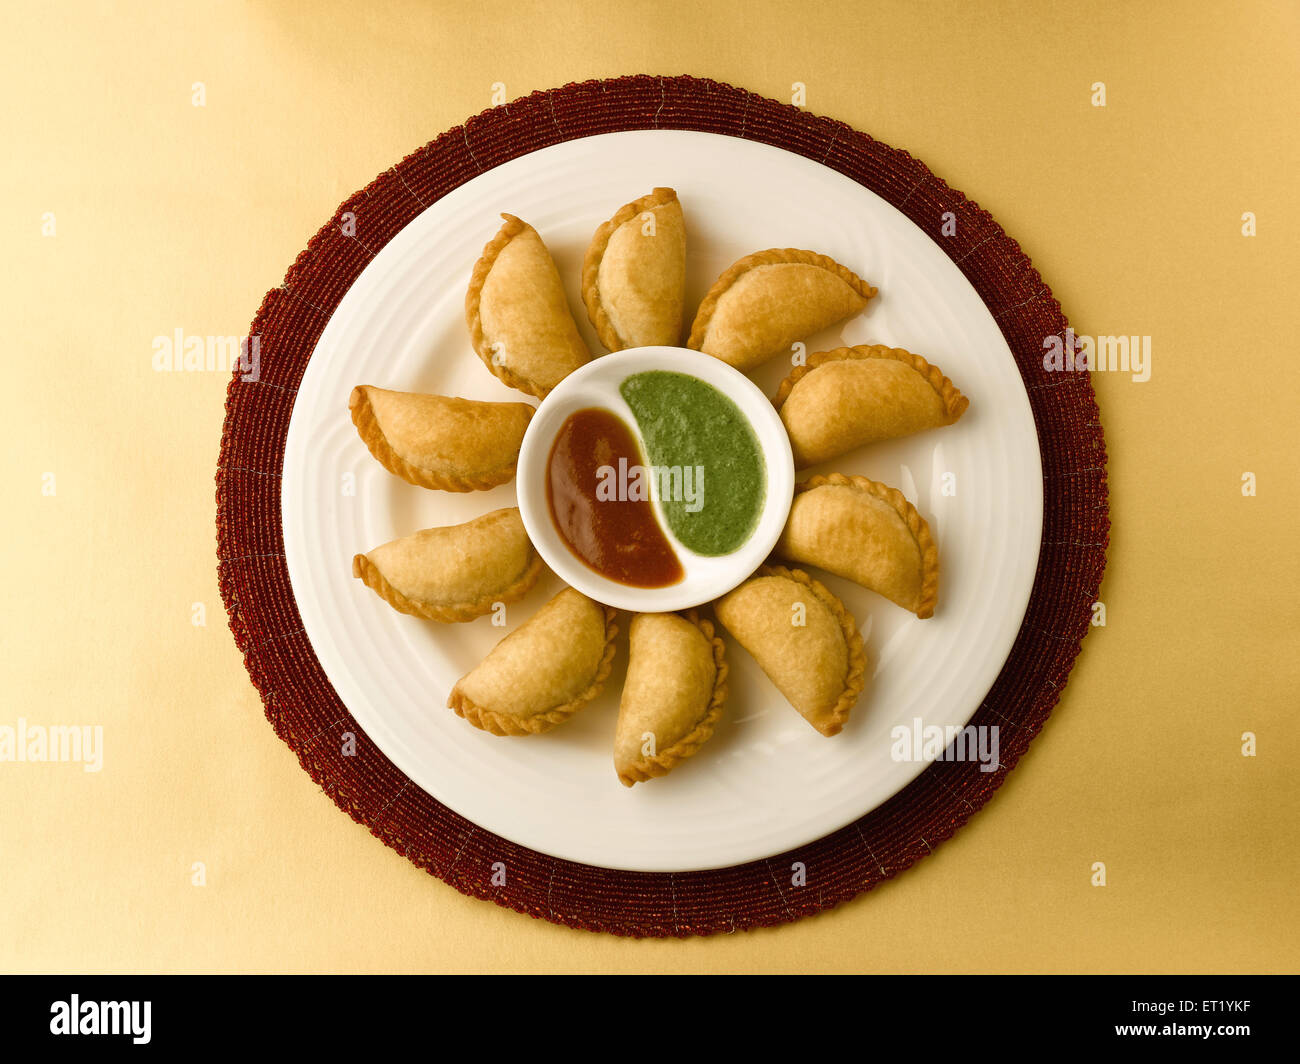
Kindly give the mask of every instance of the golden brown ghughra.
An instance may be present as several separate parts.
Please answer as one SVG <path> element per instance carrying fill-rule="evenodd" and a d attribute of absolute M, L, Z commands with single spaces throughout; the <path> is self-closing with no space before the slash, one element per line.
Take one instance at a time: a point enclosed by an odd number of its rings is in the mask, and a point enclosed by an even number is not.
<path fill-rule="evenodd" d="M 855 582 L 882 595 L 921 618 L 932 617 L 936 605 L 939 572 L 938 551 L 926 522 L 901 492 L 863 477 L 834 474 L 814 477 L 797 485 L 786 525 L 774 551 L 778 557 L 800 564 L 815 566 Z"/>
<path fill-rule="evenodd" d="M 955 423 L 969 406 L 969 401 L 937 367 L 906 350 L 878 345 L 846 347 L 810 356 L 806 364 L 796 368 L 781 384 L 773 402 L 787 430 L 799 469 L 820 463 L 863 445 Z"/>
<path fill-rule="evenodd" d="M 614 653 L 615 611 L 586 597 L 572 588 L 564 589 L 519 628 L 502 639 L 480 664 L 456 682 L 446 704 L 474 726 L 502 737 L 543 733 L 565 720 L 600 693 L 609 674 Z"/>
<path fill-rule="evenodd" d="M 753 577 L 716 602 L 714 608 L 719 622 L 751 655 L 783 695 L 814 728 L 827 737 L 839 733 L 865 686 L 867 658 L 855 621 L 841 602 L 822 584 L 801 571 L 766 565 Z"/>
<path fill-rule="evenodd" d="M 466 318 L 473 347 L 490 371 L 510 386 L 540 398 L 590 357 L 571 313 L 555 263 L 536 230 L 518 218 L 504 213 L 505 224 L 487 245 L 474 268 L 466 297 Z"/>
<path fill-rule="evenodd" d="M 692 327 L 687 346 L 716 357 L 745 372 L 778 354 L 790 352 L 793 343 L 862 311 L 877 290 L 831 258 L 811 251 L 791 249 L 769 249 L 741 258 L 721 275 L 702 301 Z"/>
<path fill-rule="evenodd" d="M 523 596 L 537 580 L 543 566 L 525 531 L 518 508 L 504 508 L 485 514 L 464 524 L 426 529 L 385 544 L 353 558 L 353 573 L 397 611 L 443 623 L 467 621 L 489 612 L 497 602 L 510 604 Z"/>
<path fill-rule="evenodd" d="M 619 780 L 627 787 L 666 774 L 682 761 L 696 753 L 712 735 L 723 710 L 727 694 L 727 667 L 723 642 L 715 636 L 713 625 L 692 611 L 684 617 L 675 613 L 639 614 L 632 620 L 629 630 L 629 661 L 616 728 L 614 763 Z"/>
<path fill-rule="evenodd" d="M 413 484 L 427 488 L 459 492 L 489 489 L 513 478 L 523 436 L 534 409 L 526 403 L 483 402 L 439 395 L 399 392 L 364 385 L 354 388 L 348 401 L 352 419 L 368 450 L 388 471 Z"/>
<path fill-rule="evenodd" d="M 624 206 L 597 230 L 585 255 L 582 274 L 582 291 L 587 314 L 600 339 L 611 352 L 642 346 L 675 346 L 680 344 L 685 283 L 685 229 L 682 209 L 673 188 L 656 188 L 648 195 Z"/>

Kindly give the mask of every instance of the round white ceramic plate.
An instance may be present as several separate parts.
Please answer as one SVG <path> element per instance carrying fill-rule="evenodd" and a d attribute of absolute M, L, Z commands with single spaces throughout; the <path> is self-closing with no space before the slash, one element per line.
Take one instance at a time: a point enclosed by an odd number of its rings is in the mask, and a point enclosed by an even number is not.
<path fill-rule="evenodd" d="M 1013 358 L 989 311 L 950 258 L 897 210 L 850 179 L 799 156 L 737 138 L 680 131 L 637 131 L 569 141 L 514 160 L 468 181 L 420 214 L 378 253 L 340 303 L 318 342 L 296 398 L 283 468 L 282 515 L 288 568 L 302 620 L 325 673 L 361 728 L 414 783 L 485 830 L 559 858 L 614 868 L 663 872 L 720 867 L 776 855 L 835 831 L 887 800 L 922 771 L 926 763 L 892 757 L 894 726 L 965 726 L 1000 671 L 1024 616 L 1039 553 L 1042 514 L 1041 463 L 1030 406 Z M 594 229 L 625 203 L 665 184 L 678 190 L 688 233 L 687 318 L 722 269 L 746 253 L 775 246 L 814 249 L 848 266 L 881 290 L 864 314 L 808 341 L 809 353 L 845 344 L 886 343 L 922 354 L 942 368 L 972 401 L 957 425 L 854 452 L 811 472 L 861 473 L 902 490 L 928 520 L 939 545 L 942 570 L 937 613 L 923 621 L 848 581 L 817 573 L 858 618 L 874 673 L 845 731 L 830 740 L 817 733 L 790 707 L 741 648 L 730 643 L 731 696 L 713 740 L 669 776 L 627 790 L 616 780 L 611 747 L 626 659 L 626 614 L 616 663 L 605 694 L 563 725 L 541 736 L 503 739 L 475 729 L 444 706 L 449 688 L 504 636 L 560 590 L 559 579 L 549 574 L 494 627 L 490 618 L 446 626 L 398 614 L 350 574 L 352 555 L 424 527 L 453 524 L 515 502 L 514 484 L 463 495 L 424 490 L 390 475 L 369 455 L 348 418 L 348 392 L 357 384 L 505 401 L 524 399 L 492 377 L 469 346 L 463 299 L 472 266 L 508 211 L 535 225 L 554 255 L 590 350 L 603 351 L 588 325 L 579 292 L 580 263 Z M 790 365 L 779 358 L 751 376 L 770 395 Z"/>

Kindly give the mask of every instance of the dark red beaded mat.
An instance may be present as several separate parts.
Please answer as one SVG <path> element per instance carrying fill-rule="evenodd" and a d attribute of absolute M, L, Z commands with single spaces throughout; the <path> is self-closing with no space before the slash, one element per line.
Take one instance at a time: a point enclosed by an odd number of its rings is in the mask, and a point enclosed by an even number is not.
<path fill-rule="evenodd" d="M 485 111 L 413 153 L 342 204 L 263 301 L 248 333 L 260 338 L 260 376 L 256 382 L 230 381 L 216 482 L 219 580 L 232 631 L 276 732 L 335 803 L 393 849 L 463 893 L 564 925 L 633 936 L 703 935 L 796 920 L 853 898 L 927 855 L 984 805 L 1027 749 L 1060 696 L 1089 625 L 1104 568 L 1109 529 L 1104 438 L 1087 373 L 1048 373 L 1042 367 L 1044 337 L 1064 334 L 1067 323 L 1051 292 L 1018 246 L 984 210 L 934 176 L 921 162 L 845 125 L 730 86 L 691 77 L 634 76 L 564 86 Z M 432 799 L 393 766 L 357 726 L 329 683 L 304 632 L 283 556 L 279 493 L 284 447 L 295 395 L 320 333 L 344 294 L 373 256 L 424 208 L 469 179 L 512 158 L 570 139 L 608 132 L 652 128 L 696 130 L 742 137 L 795 152 L 847 175 L 900 209 L 950 255 L 989 306 L 1017 360 L 1032 404 L 1042 452 L 1045 501 L 1043 542 L 1030 605 L 1008 661 L 971 723 L 999 726 L 1002 769 L 982 774 L 977 762 L 937 762 L 889 802 L 833 835 L 771 859 L 715 871 L 669 874 L 631 873 L 564 862 L 493 836 Z M 356 733 L 356 756 L 341 756 L 340 734 Z M 805 864 L 807 886 L 791 886 L 791 865 Z M 956 217 L 955 235 L 940 235 L 946 211 Z M 491 883 L 496 861 L 507 868 L 504 886 Z M 345 212 L 355 216 L 355 233 L 342 224 Z"/>

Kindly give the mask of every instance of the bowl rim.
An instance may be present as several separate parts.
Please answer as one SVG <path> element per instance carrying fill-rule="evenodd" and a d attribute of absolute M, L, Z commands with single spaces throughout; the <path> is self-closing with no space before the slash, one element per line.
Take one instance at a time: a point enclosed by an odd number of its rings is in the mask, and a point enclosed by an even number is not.
<path fill-rule="evenodd" d="M 745 374 L 717 358 L 695 350 L 671 346 L 647 346 L 598 356 L 566 377 L 538 405 L 522 440 L 516 471 L 517 498 L 525 530 L 542 559 L 565 583 L 604 605 L 639 612 L 670 612 L 695 607 L 719 598 L 744 581 L 766 560 L 783 531 L 792 501 L 795 475 L 793 454 L 786 430 L 770 399 Z M 663 588 L 639 588 L 605 578 L 576 556 L 561 537 L 551 518 L 546 489 L 547 465 L 556 433 L 573 412 L 594 406 L 604 408 L 624 421 L 644 451 L 645 445 L 635 418 L 618 388 L 629 375 L 654 370 L 682 373 L 708 383 L 733 402 L 754 432 L 765 464 L 765 497 L 753 533 L 735 552 L 715 557 L 701 556 L 680 543 L 654 503 L 660 526 L 686 572 L 682 580 Z"/>

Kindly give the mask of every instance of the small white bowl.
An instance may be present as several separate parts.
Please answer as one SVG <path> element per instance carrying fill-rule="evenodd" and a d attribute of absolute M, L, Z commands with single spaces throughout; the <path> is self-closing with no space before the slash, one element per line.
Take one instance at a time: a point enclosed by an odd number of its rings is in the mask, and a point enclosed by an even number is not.
<path fill-rule="evenodd" d="M 793 496 L 794 466 L 788 435 L 770 400 L 746 376 L 716 358 L 688 349 L 669 347 L 643 347 L 601 356 L 566 377 L 539 405 L 523 439 L 517 467 L 517 495 L 524 525 L 540 556 L 561 579 L 590 598 L 616 608 L 642 612 L 667 612 L 689 608 L 716 599 L 742 582 L 766 559 L 784 528 Z M 618 389 L 629 375 L 654 370 L 676 372 L 699 378 L 732 400 L 752 426 L 766 465 L 765 499 L 754 532 L 736 552 L 711 558 L 689 550 L 677 540 L 655 504 L 659 523 L 686 573 L 677 584 L 658 588 L 638 588 L 610 580 L 589 567 L 571 551 L 554 526 L 547 497 L 547 463 L 556 434 L 572 413 L 590 407 L 601 407 L 620 417 L 639 440 L 640 434 L 635 417 Z"/>

